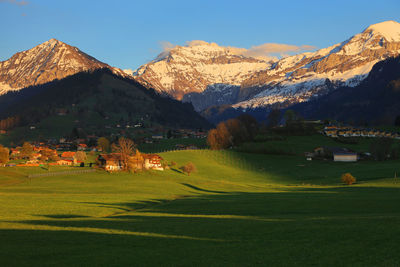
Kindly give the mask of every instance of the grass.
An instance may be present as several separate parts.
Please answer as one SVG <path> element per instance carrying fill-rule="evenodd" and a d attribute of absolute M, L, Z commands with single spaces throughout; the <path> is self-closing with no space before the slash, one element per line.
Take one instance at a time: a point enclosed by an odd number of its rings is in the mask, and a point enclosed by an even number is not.
<path fill-rule="evenodd" d="M 206 148 L 206 139 L 204 138 L 173 138 L 171 139 L 163 139 L 154 141 L 154 143 L 145 143 L 138 145 L 138 149 L 146 153 L 157 153 L 165 151 L 176 150 L 176 146 L 177 144 L 186 145 L 194 145 L 202 149 Z"/>
<path fill-rule="evenodd" d="M 351 149 L 358 152 L 369 152 L 370 144 L 377 140 L 374 138 L 358 138 L 358 144 L 347 144 L 339 142 L 334 139 L 318 134 L 319 135 L 307 136 L 288 136 L 282 140 L 275 140 L 262 142 L 246 143 L 238 147 L 238 151 L 250 151 L 256 153 L 271 152 L 279 152 L 282 154 L 293 154 L 302 155 L 306 152 L 312 152 L 314 148 L 319 146 L 338 147 L 343 147 Z M 394 140 L 394 144 L 399 144 L 399 140 Z"/>
<path fill-rule="evenodd" d="M 176 161 L 178 167 L 191 160 L 199 171 L 188 176 L 179 172 L 177 168 L 160 172 L 155 171 L 136 174 L 120 173 L 109 174 L 101 171 L 79 175 L 43 177 L 28 179 L 26 174 L 47 171 L 42 169 L 14 167 L 0 170 L 0 258 L 3 266 L 93 265 L 110 266 L 132 265 L 149 266 L 159 265 L 164 266 L 212 265 L 241 266 L 265 265 L 280 266 L 330 265 L 335 266 L 398 266 L 400 262 L 398 245 L 400 230 L 400 183 L 393 178 L 393 173 L 399 169 L 399 161 L 344 163 L 336 163 L 324 161 L 307 161 L 301 156 L 279 156 L 220 151 L 201 150 L 170 152 L 160 154 L 168 161 Z M 350 186 L 341 185 L 340 174 L 350 171 L 357 179 L 357 184 Z M 62 171 L 67 167 L 51 171 Z"/>

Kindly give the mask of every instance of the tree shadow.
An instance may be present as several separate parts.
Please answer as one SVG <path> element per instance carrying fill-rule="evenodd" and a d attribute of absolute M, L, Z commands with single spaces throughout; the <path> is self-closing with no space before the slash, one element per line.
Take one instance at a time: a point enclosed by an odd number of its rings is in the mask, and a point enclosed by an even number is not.
<path fill-rule="evenodd" d="M 349 262 L 365 265 L 378 265 L 383 252 L 387 265 L 398 265 L 399 261 L 397 247 L 399 234 L 400 212 L 397 204 L 400 200 L 400 188 L 356 187 L 339 187 L 335 188 L 301 188 L 280 192 L 212 194 L 169 200 L 155 200 L 139 202 L 105 203 L 101 202 L 85 202 L 86 204 L 118 209 L 122 212 L 104 217 L 87 217 L 83 215 L 43 214 L 43 219 L 7 222 L 21 229 L 0 229 L 0 259 L 6 258 L 6 265 L 41 265 L 61 263 L 61 265 L 87 264 L 94 265 L 191 265 L 277 265 L 285 266 L 296 265 L 345 265 Z M 379 249 L 372 244 L 380 243 Z M 183 185 L 198 190 L 190 185 Z M 7 257 L 11 252 L 14 257 Z"/>
<path fill-rule="evenodd" d="M 189 188 L 199 191 L 209 193 L 214 193 L 225 194 L 230 192 L 219 191 L 209 190 L 200 188 L 196 186 L 186 183 L 181 183 L 181 185 L 183 185 Z"/>

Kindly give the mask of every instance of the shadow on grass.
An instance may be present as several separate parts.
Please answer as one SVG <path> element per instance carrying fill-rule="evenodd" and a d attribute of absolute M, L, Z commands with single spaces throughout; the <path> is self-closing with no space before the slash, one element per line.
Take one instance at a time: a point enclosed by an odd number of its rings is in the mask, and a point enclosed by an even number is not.
<path fill-rule="evenodd" d="M 35 215 L 37 216 L 46 217 L 50 219 L 69 219 L 84 218 L 88 218 L 89 216 L 80 215 L 68 214 L 49 214 L 47 215 Z"/>
<path fill-rule="evenodd" d="M 17 230 L 0 230 L 1 241 L 0 248 L 0 255 L 2 259 L 11 252 L 14 257 L 7 257 L 8 265 L 47 264 L 75 265 L 83 262 L 93 265 L 173 265 L 287 265 L 345 265 L 350 262 L 357 265 L 382 265 L 382 253 L 384 253 L 385 265 L 399 265 L 398 243 L 400 216 L 400 188 L 383 188 L 339 187 L 337 188 L 306 188 L 284 192 L 262 193 L 242 193 L 198 196 L 167 201 L 156 200 L 137 203 L 115 203 L 87 202 L 87 204 L 119 209 L 127 212 L 101 218 L 87 217 L 67 217 L 71 215 L 42 215 L 47 219 L 7 222 L 21 228 Z M 379 243 L 379 247 L 372 245 Z"/>
<path fill-rule="evenodd" d="M 209 190 L 200 188 L 196 186 L 186 183 L 180 183 L 183 185 L 187 187 L 198 191 L 210 193 L 216 193 L 225 194 L 229 192 L 219 191 Z"/>

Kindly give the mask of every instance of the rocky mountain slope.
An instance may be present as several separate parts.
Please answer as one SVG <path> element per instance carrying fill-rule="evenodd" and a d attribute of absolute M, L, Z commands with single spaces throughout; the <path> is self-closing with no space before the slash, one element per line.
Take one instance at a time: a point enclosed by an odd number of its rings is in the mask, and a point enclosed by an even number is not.
<path fill-rule="evenodd" d="M 228 86 L 236 85 L 239 86 L 243 81 L 251 76 L 254 72 L 266 69 L 270 67 L 272 63 L 265 60 L 248 57 L 238 54 L 235 48 L 223 47 L 213 43 L 209 43 L 202 41 L 192 41 L 186 46 L 177 46 L 159 55 L 156 59 L 149 63 L 142 66 L 135 71 L 134 75 L 138 81 L 160 92 L 165 93 L 178 99 L 182 99 L 185 94 L 193 92 L 203 92 L 210 85 L 219 84 L 220 88 L 224 83 Z"/>
<path fill-rule="evenodd" d="M 356 86 L 366 77 L 376 63 L 383 60 L 400 54 L 400 24 L 394 21 L 387 21 L 372 25 L 362 32 L 353 36 L 344 42 L 313 52 L 308 52 L 284 58 L 274 62 L 269 62 L 258 59 L 236 55 L 232 49 L 204 42 L 186 46 L 177 46 L 153 61 L 139 68 L 134 74 L 137 80 L 147 86 L 187 102 L 192 102 L 197 111 L 214 105 L 231 104 L 235 107 L 252 108 L 277 104 L 281 106 L 287 106 L 306 101 L 313 97 L 324 95 L 341 86 Z"/>
<path fill-rule="evenodd" d="M 365 124 L 374 125 L 393 125 L 395 121 L 396 117 L 400 116 L 400 56 L 385 60 L 378 63 L 372 69 L 367 78 L 362 81 L 358 86 L 352 87 L 340 87 L 324 96 L 291 106 L 290 108 L 302 114 L 305 118 L 316 119 L 331 119 L 352 124 L 365 125 Z"/>
<path fill-rule="evenodd" d="M 110 66 L 97 60 L 81 51 L 77 48 L 64 43 L 55 39 L 52 39 L 31 49 L 21 52 L 15 54 L 9 59 L 0 63 L 0 95 L 12 90 L 18 90 L 30 86 L 43 84 L 57 79 L 61 79 L 79 72 L 86 71 L 91 71 L 102 68 L 108 68 L 114 73 L 124 77 L 127 76 L 122 70 Z"/>
<path fill-rule="evenodd" d="M 306 53 L 282 59 L 269 69 L 257 73 L 251 77 L 243 81 L 241 85 L 241 93 L 238 100 L 242 101 L 234 106 L 249 107 L 253 107 L 281 102 L 286 102 L 289 104 L 307 101 L 311 98 L 326 94 L 330 90 L 342 86 L 356 86 L 366 77 L 376 63 L 385 59 L 396 56 L 400 54 L 400 23 L 393 21 L 386 21 L 386 22 L 375 24 L 370 26 L 361 33 L 355 35 L 349 39 L 343 42 L 327 48 L 319 50 L 313 53 Z"/>

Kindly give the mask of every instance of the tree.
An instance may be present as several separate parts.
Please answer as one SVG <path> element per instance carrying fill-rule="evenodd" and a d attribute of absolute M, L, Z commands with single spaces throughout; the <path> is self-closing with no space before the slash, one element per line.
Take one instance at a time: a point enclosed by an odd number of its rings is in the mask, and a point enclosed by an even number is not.
<path fill-rule="evenodd" d="M 279 109 L 272 109 L 268 115 L 267 118 L 267 123 L 268 127 L 272 128 L 278 126 L 281 116 L 281 110 Z"/>
<path fill-rule="evenodd" d="M 246 128 L 247 132 L 249 135 L 250 140 L 253 140 L 254 138 L 257 134 L 259 129 L 259 125 L 256 119 L 252 116 L 248 114 L 243 114 L 237 117 L 237 118 L 243 125 Z"/>
<path fill-rule="evenodd" d="M 288 126 L 293 123 L 296 119 L 296 114 L 292 109 L 291 111 L 290 109 L 286 111 L 284 115 L 285 121 L 286 126 Z"/>
<path fill-rule="evenodd" d="M 112 150 L 117 153 L 121 153 L 121 159 L 123 164 L 122 168 L 126 171 L 129 167 L 128 165 L 130 157 L 135 154 L 135 145 L 133 141 L 129 139 L 124 137 L 120 137 L 117 144 L 113 144 L 112 146 Z"/>
<path fill-rule="evenodd" d="M 342 182 L 348 185 L 350 185 L 356 182 L 356 178 L 354 177 L 349 173 L 344 173 L 346 174 L 342 174 L 341 179 Z"/>
<path fill-rule="evenodd" d="M 230 119 L 225 122 L 225 125 L 228 130 L 231 137 L 230 136 L 230 141 L 231 145 L 238 145 L 245 141 L 250 139 L 250 135 L 248 134 L 247 130 L 241 121 L 237 119 Z"/>
<path fill-rule="evenodd" d="M 79 161 L 83 162 L 87 160 L 87 156 L 85 152 L 83 151 L 77 151 L 75 154 L 75 158 L 78 162 Z"/>
<path fill-rule="evenodd" d="M 171 168 L 177 165 L 177 163 L 175 161 L 171 161 L 169 165 Z"/>
<path fill-rule="evenodd" d="M 107 138 L 103 137 L 99 137 L 101 138 L 98 138 L 97 142 L 98 146 L 103 150 L 101 151 L 108 152 L 110 149 L 110 142 Z"/>
<path fill-rule="evenodd" d="M 136 171 L 135 172 L 142 169 L 143 168 L 144 158 L 140 152 L 136 148 L 135 154 L 129 157 L 128 162 L 128 170 L 132 171 Z"/>
<path fill-rule="evenodd" d="M 180 170 L 181 170 L 186 173 L 187 173 L 189 177 L 192 172 L 196 172 L 197 170 L 196 166 L 191 162 L 188 162 L 187 164 L 181 167 L 180 166 Z"/>
<path fill-rule="evenodd" d="M 28 142 L 24 142 L 22 147 L 20 153 L 21 158 L 31 158 L 33 154 L 33 146 Z"/>
<path fill-rule="evenodd" d="M 0 163 L 1 165 L 6 164 L 9 160 L 9 149 L 1 145 L 0 146 Z"/>
<path fill-rule="evenodd" d="M 232 142 L 233 138 L 229 131 L 224 122 L 222 122 L 218 124 L 216 129 L 213 129 L 209 131 L 207 138 L 207 142 L 210 147 L 210 148 L 214 150 L 225 149 L 232 145 Z"/>

